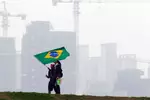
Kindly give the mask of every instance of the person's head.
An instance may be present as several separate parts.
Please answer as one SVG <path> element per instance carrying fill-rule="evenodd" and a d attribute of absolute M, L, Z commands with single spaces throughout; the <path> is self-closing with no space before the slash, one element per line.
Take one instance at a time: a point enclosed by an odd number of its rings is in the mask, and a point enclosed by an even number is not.
<path fill-rule="evenodd" d="M 51 64 L 51 67 L 55 66 L 53 65 L 55 64 Z"/>
<path fill-rule="evenodd" d="M 60 61 L 58 60 L 53 63 L 57 64 L 60 64 Z"/>

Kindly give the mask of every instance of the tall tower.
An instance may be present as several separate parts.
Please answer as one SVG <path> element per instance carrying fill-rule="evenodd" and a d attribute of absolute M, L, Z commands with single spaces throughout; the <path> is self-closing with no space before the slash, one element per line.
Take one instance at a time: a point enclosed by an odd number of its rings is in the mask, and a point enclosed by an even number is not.
<path fill-rule="evenodd" d="M 22 89 L 23 91 L 32 92 L 47 92 L 47 81 L 45 77 L 46 73 L 47 75 L 47 70 L 45 66 L 43 65 L 38 61 L 34 58 L 35 53 L 36 54 L 47 50 L 50 49 L 51 45 L 52 44 L 50 35 L 49 30 L 50 30 L 49 26 L 49 22 L 45 21 L 34 21 L 36 22 L 32 22 L 26 29 L 26 33 L 23 37 L 22 44 Z"/>

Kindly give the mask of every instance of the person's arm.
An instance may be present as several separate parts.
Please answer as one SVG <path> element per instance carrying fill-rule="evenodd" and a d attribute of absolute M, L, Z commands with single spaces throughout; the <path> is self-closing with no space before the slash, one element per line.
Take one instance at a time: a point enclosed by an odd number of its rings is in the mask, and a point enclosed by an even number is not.
<path fill-rule="evenodd" d="M 48 70 L 52 70 L 48 67 L 47 66 Z"/>
<path fill-rule="evenodd" d="M 46 76 L 47 78 L 51 78 L 47 75 Z"/>
<path fill-rule="evenodd" d="M 53 65 L 55 64 L 51 64 L 50 67 L 47 67 L 48 71 L 48 75 L 46 75 L 47 78 L 51 78 L 51 67 L 55 66 Z"/>
<path fill-rule="evenodd" d="M 50 78 L 51 70 L 49 69 L 48 75 L 45 76 L 48 78 Z"/>

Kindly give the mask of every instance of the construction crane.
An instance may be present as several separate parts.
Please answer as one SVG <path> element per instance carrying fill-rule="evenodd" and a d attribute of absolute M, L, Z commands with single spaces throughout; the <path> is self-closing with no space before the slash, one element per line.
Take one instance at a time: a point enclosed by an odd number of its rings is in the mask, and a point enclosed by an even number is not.
<path fill-rule="evenodd" d="M 26 18 L 26 15 L 24 14 L 18 14 L 14 15 L 16 14 L 11 14 L 7 11 L 6 7 L 6 3 L 7 2 L 3 1 L 2 2 L 4 6 L 3 5 L 4 9 L 3 11 L 0 11 L 0 16 L 2 16 L 2 21 L 3 35 L 5 37 L 7 37 L 8 33 L 8 29 L 9 25 L 8 18 L 11 17 L 19 17 L 23 20 L 27 19 Z"/>
<path fill-rule="evenodd" d="M 80 7 L 80 3 L 84 2 L 87 3 L 99 3 L 97 4 L 102 3 L 144 3 L 142 2 L 147 3 L 150 1 L 146 0 L 67 0 L 69 1 L 61 0 L 52 0 L 52 2 L 53 6 L 57 6 L 58 3 L 73 3 L 73 11 L 74 17 L 73 15 L 74 19 L 74 31 L 76 34 L 76 46 L 78 46 L 79 42 L 79 18 L 80 10 L 79 12 Z"/>
<path fill-rule="evenodd" d="M 80 10 L 79 12 L 80 7 L 80 3 L 84 2 L 87 3 L 99 3 L 97 4 L 104 3 L 129 3 L 140 2 L 138 3 L 143 2 L 150 2 L 147 0 L 136 0 L 138 1 L 132 0 L 82 0 L 84 1 L 80 0 L 67 0 L 69 1 L 61 0 L 52 0 L 52 2 L 53 6 L 57 6 L 58 3 L 73 3 L 73 11 L 74 17 L 73 15 L 74 21 L 74 31 L 76 34 L 76 54 L 79 54 L 78 47 L 79 49 L 78 45 L 79 47 L 79 18 Z M 76 61 L 77 59 L 76 67 L 78 67 L 78 62 L 79 62 L 77 57 Z"/>
<path fill-rule="evenodd" d="M 73 3 L 74 8 L 73 6 L 73 11 L 74 17 L 73 15 L 74 19 L 74 31 L 76 34 L 76 41 L 78 45 L 79 39 L 78 40 L 79 35 L 78 32 L 79 34 L 79 16 L 80 12 L 79 9 L 80 3 L 85 3 L 83 2 L 88 3 L 138 3 L 136 2 L 141 3 L 142 2 L 146 3 L 147 2 L 148 3 L 150 1 L 146 0 L 136 0 L 138 1 L 134 0 L 67 0 L 69 1 L 61 0 L 52 0 L 52 2 L 53 6 L 57 6 L 58 3 Z"/>

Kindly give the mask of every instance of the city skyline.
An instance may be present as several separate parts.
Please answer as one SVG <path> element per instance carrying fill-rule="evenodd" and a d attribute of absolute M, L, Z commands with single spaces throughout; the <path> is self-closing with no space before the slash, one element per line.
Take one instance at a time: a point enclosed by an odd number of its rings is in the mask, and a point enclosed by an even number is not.
<path fill-rule="evenodd" d="M 118 43 L 118 51 L 123 54 L 126 53 L 133 53 L 137 54 L 138 57 L 145 59 L 150 59 L 150 57 L 146 54 L 149 52 L 149 48 L 145 45 L 149 45 L 149 37 L 148 33 L 149 29 L 148 28 L 150 20 L 149 20 L 147 16 L 150 16 L 150 13 L 148 12 L 149 8 L 150 10 L 149 3 L 123 3 L 119 4 L 111 3 L 107 3 L 105 4 L 81 4 L 80 7 L 80 13 L 81 11 L 80 18 L 80 39 L 79 43 L 82 44 L 86 44 L 93 45 L 90 49 L 90 54 L 91 56 L 95 56 L 97 51 L 100 49 L 99 45 L 103 43 L 114 42 Z M 25 28 L 31 21 L 40 20 L 38 21 L 43 20 L 50 21 L 54 27 L 55 31 L 72 31 L 73 29 L 73 23 L 72 4 L 60 4 L 57 6 L 52 6 L 51 1 L 45 0 L 45 2 L 41 1 L 40 0 L 35 2 L 34 0 L 30 2 L 26 0 L 20 0 L 22 1 L 14 0 L 16 1 L 6 0 L 7 2 L 7 7 L 9 12 L 14 13 L 23 13 L 27 14 L 27 18 L 26 21 L 21 21 L 15 18 L 10 18 L 10 23 L 9 34 L 10 37 L 17 37 L 16 39 L 17 45 L 16 43 L 17 50 L 21 50 L 21 42 L 22 34 L 25 34 Z M 30 9 L 33 3 L 35 7 L 32 9 Z M 39 9 L 39 6 L 46 5 Z M 138 41 L 142 39 L 144 39 L 144 41 Z M 59 25 L 57 22 L 59 18 Z M 0 10 L 2 10 L 2 6 L 1 8 Z M 0 31 L 2 31 L 1 29 L 0 27 Z M 136 16 L 136 18 L 133 17 Z M 131 40 L 134 39 L 134 41 Z M 38 10 L 39 12 L 36 11 Z M 90 27 L 93 26 L 95 27 Z M 140 49 L 143 48 L 142 50 Z"/>
<path fill-rule="evenodd" d="M 96 4 L 96 3 L 88 4 L 90 3 L 80 3 L 79 26 L 79 37 L 74 30 L 74 23 L 73 4 L 58 3 L 58 6 L 53 6 L 51 0 L 5 0 L 8 12 L 8 15 L 25 14 L 27 15 L 26 20 L 21 20 L 13 16 L 9 17 L 9 22 L 8 37 L 2 37 L 3 30 L 0 26 L 0 59 L 1 71 L 0 75 L 2 80 L 0 87 L 0 91 L 10 90 L 8 91 L 38 92 L 47 93 L 47 85 L 48 81 L 45 76 L 48 72 L 46 67 L 51 65 L 42 65 L 34 56 L 35 54 L 64 46 L 70 54 L 69 58 L 61 61 L 63 72 L 63 77 L 61 87 L 62 94 L 85 94 L 102 96 L 103 95 L 116 95 L 129 96 L 134 95 L 139 96 L 143 95 L 150 96 L 150 89 L 148 88 L 150 81 L 150 41 L 150 28 L 149 30 L 150 22 L 150 2 L 131 2 L 126 2 L 118 3 L 114 2 Z M 7 26 L 7 19 L 3 14 L 3 8 L 0 0 L 0 21 L 5 21 L 1 24 Z M 7 30 L 7 27 L 3 28 Z M 78 41 L 80 45 L 77 45 Z M 103 0 L 108 1 L 110 0 Z"/>
<path fill-rule="evenodd" d="M 118 88 L 126 86 L 125 83 L 121 83 L 121 81 L 130 80 L 131 84 L 137 81 L 141 82 L 132 88 L 136 88 L 138 85 L 138 89 L 142 88 L 143 90 L 148 84 L 150 77 L 145 77 L 145 80 L 140 77 L 144 75 L 144 72 L 138 69 L 137 62 L 144 63 L 150 63 L 148 61 L 140 60 L 136 57 L 136 54 L 120 54 L 117 56 L 118 49 L 117 48 L 117 43 L 105 43 L 101 44 L 102 49 L 100 50 L 101 56 L 93 57 L 89 57 L 89 45 L 80 45 L 76 48 L 76 36 L 74 32 L 64 31 L 52 31 L 49 27 L 50 23 L 47 21 L 33 21 L 30 25 L 26 27 L 28 33 L 24 35 L 22 41 L 22 53 L 20 54 L 16 53 L 14 47 L 14 38 L 8 38 L 2 37 L 0 40 L 2 41 L 0 45 L 1 49 L 0 54 L 1 62 L 3 59 L 3 63 L 0 63 L 2 67 L 1 66 L 2 71 L 1 76 L 5 75 L 8 80 L 11 74 L 13 74 L 13 77 L 11 77 L 14 81 L 11 83 L 6 80 L 2 78 L 4 82 L 9 84 L 3 84 L 1 88 L 3 90 L 30 92 L 38 92 L 47 93 L 47 81 L 44 77 L 47 71 L 47 68 L 36 60 L 33 55 L 42 51 L 49 49 L 49 47 L 56 48 L 61 46 L 65 46 L 70 53 L 70 58 L 63 61 L 61 61 L 64 75 L 62 87 L 62 93 L 65 94 L 80 94 L 99 95 L 103 95 L 104 93 L 108 95 L 118 95 L 119 91 L 115 88 Z M 131 85 L 123 90 L 129 95 L 144 95 L 143 92 L 137 92 L 133 91 L 129 88 Z M 132 71 L 134 74 L 131 76 L 136 79 L 134 80 L 125 74 L 128 73 L 131 75 Z M 9 64 L 4 64 L 7 62 L 11 62 L 11 68 Z M 149 89 L 144 92 L 148 95 Z M 142 87 L 142 84 L 146 84 L 145 87 Z M 79 49 L 79 54 L 75 51 Z M 124 74 L 119 74 L 120 72 L 124 72 Z M 104 89 L 105 90 L 101 90 L 100 87 Z M 115 84 L 120 84 L 116 86 Z M 12 71 L 8 73 L 8 71 Z M 98 90 L 97 85 L 99 88 Z M 10 88 L 5 88 L 8 87 Z"/>

